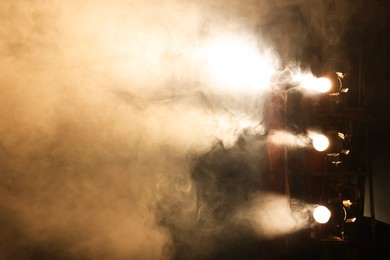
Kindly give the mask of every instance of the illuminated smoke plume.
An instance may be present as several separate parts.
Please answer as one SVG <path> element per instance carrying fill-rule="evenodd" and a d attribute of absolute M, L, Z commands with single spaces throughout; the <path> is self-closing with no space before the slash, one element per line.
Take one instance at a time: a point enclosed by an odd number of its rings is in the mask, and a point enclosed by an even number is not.
<path fill-rule="evenodd" d="M 192 238 L 217 243 L 208 228 L 219 219 L 213 210 L 225 211 L 226 218 L 213 227 L 225 232 L 229 231 L 228 227 L 239 221 L 250 223 L 255 236 L 265 237 L 288 232 L 295 228 L 295 224 L 274 232 L 266 228 L 266 220 L 259 223 L 242 214 L 246 204 L 249 211 L 260 199 L 256 195 L 259 189 L 266 189 L 266 184 L 252 175 L 266 170 L 264 111 L 267 89 L 285 80 L 274 76 L 286 62 L 279 48 L 273 49 L 271 42 L 280 47 L 281 34 L 271 31 L 290 23 L 291 16 L 284 22 L 277 20 L 290 9 L 290 4 L 273 1 L 107 1 L 26 1 L 3 1 L 0 6 L 1 27 L 0 32 L 0 175 L 0 256 L 10 259 L 145 259 L 170 258 L 180 246 L 172 244 L 187 240 L 192 232 L 199 232 Z M 227 159 L 250 158 L 240 165 L 248 170 L 240 179 L 238 194 L 244 191 L 244 196 L 227 196 L 214 181 L 215 175 L 201 175 L 205 168 L 212 167 L 212 172 L 220 174 L 227 169 L 223 164 Z M 224 63 L 229 63 L 225 72 L 232 74 L 244 66 L 243 77 L 234 76 L 228 83 L 223 81 L 228 75 L 215 75 Z M 224 55 L 244 43 L 244 52 L 230 58 Z M 213 193 L 199 199 L 201 187 Z M 302 58 L 297 48 L 293 59 Z M 287 211 L 287 205 L 280 201 L 279 206 Z M 271 195 L 260 195 L 272 201 Z M 204 157 L 212 161 L 203 164 Z M 231 174 L 237 174 L 241 169 L 237 168 Z M 228 46 L 225 39 L 232 39 Z M 204 221 L 198 230 L 199 221 Z"/>

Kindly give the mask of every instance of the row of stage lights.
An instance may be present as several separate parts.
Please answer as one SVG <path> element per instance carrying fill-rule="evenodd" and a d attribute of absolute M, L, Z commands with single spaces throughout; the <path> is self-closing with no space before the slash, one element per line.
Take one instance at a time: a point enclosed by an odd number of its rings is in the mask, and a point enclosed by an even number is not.
<path fill-rule="evenodd" d="M 311 147 L 325 156 L 327 162 L 332 163 L 335 167 L 342 163 L 342 157 L 350 154 L 351 142 L 351 136 L 336 130 L 332 130 L 324 132 L 318 131 L 306 131 L 296 125 L 292 124 L 295 131 L 303 134 L 295 134 L 290 131 L 281 131 L 273 133 L 270 139 L 272 143 L 294 147 Z M 338 72 L 324 77 L 315 77 L 313 74 L 299 75 L 295 84 L 285 90 L 288 91 L 293 89 L 298 91 L 307 90 L 312 93 L 318 93 L 323 97 L 329 97 L 332 101 L 335 97 L 348 92 L 348 88 L 343 86 L 343 81 L 345 74 Z M 342 206 L 328 205 L 329 208 L 322 205 L 317 206 L 312 212 L 313 217 L 316 222 L 320 224 L 325 224 L 331 219 L 347 223 L 355 221 L 354 210 L 351 210 L 351 204 L 350 200 L 343 200 Z M 286 96 L 285 103 L 288 100 Z"/>
<path fill-rule="evenodd" d="M 342 132 L 334 131 L 330 131 L 325 134 L 312 132 L 307 135 L 311 139 L 313 148 L 317 151 L 325 154 L 328 160 L 337 167 L 341 163 L 340 156 L 343 155 L 348 155 L 350 152 L 350 137 Z M 336 72 L 323 77 L 306 76 L 302 77 L 299 86 L 325 95 L 333 96 L 337 96 L 343 93 L 347 93 L 349 89 L 343 86 L 343 79 L 345 78 L 345 74 L 340 72 Z M 331 218 L 334 210 L 322 205 L 318 205 L 313 211 L 312 214 L 315 221 L 320 224 L 326 224 Z M 342 204 L 342 219 L 345 223 L 354 222 L 356 217 L 350 217 L 348 212 L 350 212 L 351 204 L 350 200 L 344 200 Z"/>
<path fill-rule="evenodd" d="M 335 164 L 336 166 L 343 162 L 339 159 L 341 155 L 348 155 L 350 152 L 349 145 L 350 147 L 350 137 L 346 134 L 336 131 L 330 131 L 325 134 L 321 133 L 310 133 L 309 137 L 312 141 L 313 148 L 317 151 L 326 153 L 326 155 L 331 163 Z M 317 78 L 313 78 L 309 76 L 303 77 L 301 81 L 301 85 L 305 88 L 308 89 L 331 96 L 337 96 L 343 93 L 347 93 L 349 89 L 343 86 L 343 81 L 346 75 L 340 71 L 335 73 L 331 73 L 326 76 Z"/>

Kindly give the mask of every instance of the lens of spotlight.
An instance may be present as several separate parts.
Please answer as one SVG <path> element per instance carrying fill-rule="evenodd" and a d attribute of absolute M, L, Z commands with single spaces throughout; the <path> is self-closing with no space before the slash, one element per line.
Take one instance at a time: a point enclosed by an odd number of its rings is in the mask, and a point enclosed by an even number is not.
<path fill-rule="evenodd" d="M 328 222 L 330 218 L 331 214 L 331 213 L 328 208 L 327 208 L 324 206 L 317 206 L 313 212 L 313 216 L 316 222 L 323 224 Z"/>
<path fill-rule="evenodd" d="M 329 142 L 328 138 L 324 135 L 320 134 L 316 134 L 311 136 L 313 144 L 313 146 L 316 150 L 321 152 L 322 151 L 326 150 L 329 146 Z"/>
<path fill-rule="evenodd" d="M 325 93 L 329 91 L 331 89 L 332 85 L 331 81 L 328 78 L 324 77 L 320 77 L 322 78 L 318 78 L 316 86 L 313 87 L 319 92 L 324 93 Z"/>

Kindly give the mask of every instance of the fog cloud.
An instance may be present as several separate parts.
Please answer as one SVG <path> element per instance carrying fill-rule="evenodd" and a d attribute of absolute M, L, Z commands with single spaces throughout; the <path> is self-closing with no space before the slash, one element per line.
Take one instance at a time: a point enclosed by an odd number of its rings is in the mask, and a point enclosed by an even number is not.
<path fill-rule="evenodd" d="M 276 22 L 281 13 L 289 12 L 291 4 L 273 4 L 268 1 L 116 1 L 20 1 L 1 2 L 0 59 L 0 212 L 1 216 L 0 255 L 13 259 L 48 258 L 144 259 L 169 258 L 172 252 L 169 246 L 173 239 L 163 214 L 173 214 L 175 229 L 188 229 L 190 222 L 200 221 L 193 214 L 198 211 L 196 181 L 194 177 L 194 160 L 207 153 L 221 142 L 224 150 L 234 147 L 239 137 L 248 129 L 261 137 L 265 132 L 263 122 L 266 93 L 259 90 L 231 92 L 218 85 L 207 69 L 208 63 L 200 51 L 217 35 L 237 35 L 262 55 L 266 54 L 273 69 L 280 71 L 286 61 L 280 50 L 281 26 L 290 23 L 289 18 Z M 250 154 L 265 146 L 261 141 L 256 141 L 254 147 L 245 147 L 245 153 Z M 277 85 L 280 79 L 269 82 L 270 86 Z M 256 159 L 266 160 L 264 153 Z M 294 1 L 297 6 L 302 6 L 300 1 Z M 301 58 L 296 51 L 294 59 Z"/>

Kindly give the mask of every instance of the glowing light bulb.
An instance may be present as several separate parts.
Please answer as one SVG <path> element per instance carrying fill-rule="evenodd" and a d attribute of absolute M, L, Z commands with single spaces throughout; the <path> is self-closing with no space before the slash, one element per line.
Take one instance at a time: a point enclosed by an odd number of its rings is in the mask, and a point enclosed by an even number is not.
<path fill-rule="evenodd" d="M 323 224 L 328 222 L 331 216 L 331 213 L 327 207 L 323 206 L 319 206 L 313 210 L 313 216 L 316 222 Z"/>
<path fill-rule="evenodd" d="M 328 92 L 331 88 L 332 84 L 330 80 L 328 78 L 322 77 L 317 79 L 317 84 L 314 86 L 312 87 L 317 91 L 323 93 L 324 93 Z"/>
<path fill-rule="evenodd" d="M 313 144 L 314 149 L 320 152 L 323 151 L 325 151 L 329 146 L 329 142 L 328 138 L 324 135 L 320 134 L 313 134 L 311 137 Z"/>

